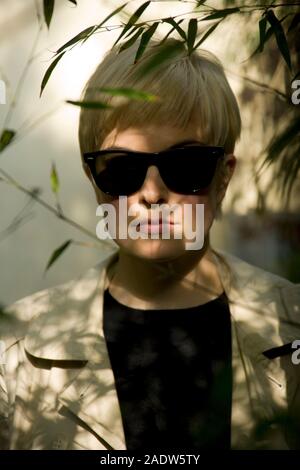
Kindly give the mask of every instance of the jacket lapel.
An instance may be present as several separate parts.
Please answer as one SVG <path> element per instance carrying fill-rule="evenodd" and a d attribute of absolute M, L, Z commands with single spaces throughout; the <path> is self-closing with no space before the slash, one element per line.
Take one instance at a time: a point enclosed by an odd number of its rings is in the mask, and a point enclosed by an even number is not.
<path fill-rule="evenodd" d="M 287 410 L 296 391 L 295 371 L 289 364 L 291 357 L 268 359 L 262 352 L 289 343 L 300 336 L 300 319 L 291 324 L 291 316 L 296 319 L 291 305 L 282 301 L 283 293 L 291 283 L 277 276 L 261 271 L 258 277 L 258 269 L 239 259 L 220 250 L 215 257 L 224 289 L 228 297 L 232 321 L 232 356 L 233 378 L 232 417 L 232 447 L 237 448 L 253 448 L 253 433 L 256 426 L 274 420 L 274 414 L 279 416 Z M 278 429 L 260 444 L 266 448 L 288 448 L 282 432 Z M 259 438 L 256 445 L 259 449 Z M 299 296 L 299 285 L 297 291 Z"/>
<path fill-rule="evenodd" d="M 47 392 L 47 400 L 51 402 L 54 410 L 56 401 L 60 403 L 59 414 L 66 417 L 94 435 L 106 449 L 125 449 L 125 440 L 121 416 L 114 379 L 102 327 L 103 301 L 103 292 L 108 282 L 107 268 L 116 258 L 116 253 L 112 253 L 90 270 L 80 279 L 49 290 L 48 302 L 51 315 L 45 313 L 38 316 L 32 323 L 29 331 L 25 338 L 25 350 L 38 365 L 47 368 L 47 364 L 51 364 L 49 383 L 51 390 Z"/>

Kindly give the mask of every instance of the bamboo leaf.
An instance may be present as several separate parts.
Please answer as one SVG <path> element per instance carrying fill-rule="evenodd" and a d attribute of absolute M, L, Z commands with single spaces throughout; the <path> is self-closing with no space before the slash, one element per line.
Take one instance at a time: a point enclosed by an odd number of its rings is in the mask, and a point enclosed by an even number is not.
<path fill-rule="evenodd" d="M 130 39 L 123 43 L 121 45 L 118 52 L 119 53 L 128 48 L 133 44 L 134 44 L 137 39 L 141 34 L 144 30 L 143 26 L 142 28 L 141 26 L 139 29 Z"/>
<path fill-rule="evenodd" d="M 66 100 L 66 102 L 73 105 L 78 106 L 85 108 L 93 109 L 97 109 L 114 108 L 111 105 L 97 101 L 80 101 Z"/>
<path fill-rule="evenodd" d="M 293 18 L 288 28 L 288 33 L 289 33 L 299 25 L 300 21 L 300 13 L 296 13 L 293 17 Z"/>
<path fill-rule="evenodd" d="M 109 14 L 105 19 L 98 24 L 86 28 L 62 46 L 56 51 L 56 54 L 58 54 L 68 47 L 82 40 L 85 41 L 113 16 L 117 14 L 120 11 L 126 6 L 128 2 L 127 2 L 122 5 Z"/>
<path fill-rule="evenodd" d="M 163 44 L 172 32 L 174 31 L 175 27 L 172 27 L 172 28 L 162 40 L 160 43 L 161 44 Z M 178 25 L 185 20 L 183 19 L 182 19 L 178 21 L 177 25 Z"/>
<path fill-rule="evenodd" d="M 94 32 L 95 32 L 106 23 L 109 19 L 117 14 L 126 6 L 127 6 L 128 2 L 126 2 L 119 7 L 114 10 L 102 21 L 98 24 Z"/>
<path fill-rule="evenodd" d="M 274 31 L 272 27 L 271 26 L 266 30 L 264 38 L 264 42 L 263 47 L 264 47 L 266 43 L 267 43 L 274 33 Z M 254 57 L 256 54 L 261 52 L 260 50 L 261 46 L 259 41 L 259 45 L 257 47 L 249 57 L 242 62 L 245 62 Z"/>
<path fill-rule="evenodd" d="M 300 120 L 299 116 L 288 123 L 283 131 L 273 139 L 268 147 L 268 153 L 266 158 L 265 163 L 273 162 L 279 158 L 281 153 L 290 143 L 294 139 L 299 138 Z"/>
<path fill-rule="evenodd" d="M 149 5 L 151 2 L 152 1 L 148 1 L 144 3 L 133 13 L 133 15 L 129 18 L 128 22 L 123 29 L 121 33 L 113 45 L 113 48 L 119 41 L 136 22 L 140 17 L 144 11 Z"/>
<path fill-rule="evenodd" d="M 46 72 L 43 78 L 41 86 L 40 95 L 41 96 L 44 89 L 53 71 L 57 64 L 63 56 L 65 53 L 65 51 L 56 57 L 56 58 L 50 65 L 46 71 Z"/>
<path fill-rule="evenodd" d="M 43 6 L 44 18 L 48 28 L 49 29 L 53 13 L 55 0 L 43 0 Z"/>
<path fill-rule="evenodd" d="M 262 52 L 263 51 L 265 42 L 266 34 L 267 19 L 264 17 L 260 19 L 259 24 L 259 43 L 258 52 Z"/>
<path fill-rule="evenodd" d="M 142 77 L 147 74 L 154 70 L 170 58 L 177 56 L 179 52 L 185 51 L 184 42 L 178 42 L 180 43 L 165 44 L 161 47 L 159 49 L 150 59 L 149 57 L 136 73 L 137 78 Z"/>
<path fill-rule="evenodd" d="M 198 25 L 196 17 L 189 20 L 188 28 L 187 41 L 187 42 L 189 54 L 192 52 L 196 37 L 197 33 Z"/>
<path fill-rule="evenodd" d="M 179 25 L 172 17 L 168 17 L 170 18 L 164 18 L 163 21 L 164 22 L 171 24 L 173 27 L 179 34 L 184 40 L 185 41 L 187 41 L 187 37 L 185 32 Z"/>
<path fill-rule="evenodd" d="M 232 7 L 234 8 L 228 8 L 221 10 L 216 11 L 213 13 L 200 20 L 201 21 L 213 20 L 214 19 L 223 18 L 229 15 L 236 13 L 240 11 L 240 8 L 236 7 Z"/>
<path fill-rule="evenodd" d="M 144 52 L 148 43 L 155 32 L 158 26 L 159 22 L 154 22 L 150 27 L 149 29 L 145 31 L 142 35 L 138 49 L 135 57 L 134 62 L 135 64 L 142 56 L 142 55 Z"/>
<path fill-rule="evenodd" d="M 58 54 L 62 52 L 63 50 L 72 45 L 87 37 L 97 26 L 98 25 L 93 25 L 95 26 L 91 26 L 85 29 L 68 41 L 56 51 L 56 54 Z"/>
<path fill-rule="evenodd" d="M 10 143 L 13 139 L 16 133 L 16 131 L 9 129 L 4 129 L 2 132 L 0 139 L 0 152 L 2 152 Z"/>
<path fill-rule="evenodd" d="M 198 48 L 209 36 L 217 27 L 223 20 L 222 18 L 221 20 L 210 27 L 198 42 L 193 49 L 194 50 Z"/>
<path fill-rule="evenodd" d="M 133 89 L 129 88 L 110 88 L 104 87 L 106 88 L 96 88 L 99 92 L 107 93 L 114 96 L 124 96 L 130 99 L 137 100 L 150 101 L 154 101 L 158 99 L 158 96 L 146 92 Z"/>
<path fill-rule="evenodd" d="M 51 185 L 52 192 L 56 194 L 58 192 L 59 188 L 59 180 L 55 164 L 53 161 L 52 165 L 50 177 Z"/>
<path fill-rule="evenodd" d="M 132 27 L 131 30 L 130 29 L 124 37 L 124 39 L 129 37 L 133 34 L 136 33 L 134 32 L 140 28 L 140 25 L 136 25 Z"/>
<path fill-rule="evenodd" d="M 72 242 L 74 240 L 70 239 L 65 242 L 53 252 L 48 261 L 47 265 L 45 269 L 45 272 L 53 265 L 68 247 Z"/>
<path fill-rule="evenodd" d="M 278 20 L 273 11 L 274 10 L 268 10 L 266 14 L 267 19 L 271 27 L 274 31 L 274 32 L 279 50 L 280 50 L 281 54 L 289 68 L 290 70 L 291 68 L 291 61 L 289 48 L 283 28 L 280 21 Z"/>
<path fill-rule="evenodd" d="M 266 150 L 267 154 L 265 159 L 262 165 L 268 166 L 276 164 L 278 169 L 277 173 L 274 178 L 274 182 L 281 190 L 282 197 L 285 197 L 286 202 L 288 202 L 290 197 L 293 186 L 295 183 L 299 172 L 300 164 L 300 142 L 299 138 L 300 118 L 297 117 L 290 120 L 282 131 L 272 139 Z"/>

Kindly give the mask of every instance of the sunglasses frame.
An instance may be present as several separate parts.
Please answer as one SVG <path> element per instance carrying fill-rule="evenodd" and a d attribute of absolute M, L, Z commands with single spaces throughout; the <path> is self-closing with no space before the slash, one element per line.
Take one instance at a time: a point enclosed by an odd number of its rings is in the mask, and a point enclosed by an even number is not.
<path fill-rule="evenodd" d="M 96 158 L 110 154 L 110 155 L 115 153 L 118 154 L 123 152 L 130 156 L 138 157 L 138 155 L 143 155 L 147 160 L 147 168 L 151 165 L 159 166 L 157 164 L 161 159 L 162 156 L 173 152 L 179 150 L 186 150 L 190 148 L 201 148 L 210 149 L 212 153 L 209 158 L 214 158 L 217 160 L 216 167 L 219 160 L 225 157 L 225 151 L 223 146 L 194 145 L 190 145 L 182 146 L 174 147 L 157 152 L 147 152 L 130 150 L 119 148 L 121 149 L 104 149 L 96 151 L 83 153 L 84 162 L 88 165 L 90 169 L 95 183 L 100 190 L 106 194 L 113 196 L 118 196 L 117 194 L 113 194 L 110 192 L 104 191 L 97 183 L 97 176 L 94 165 Z M 199 192 L 202 188 L 194 190 L 189 194 Z M 188 193 L 180 193 L 182 194 L 186 194 Z"/>

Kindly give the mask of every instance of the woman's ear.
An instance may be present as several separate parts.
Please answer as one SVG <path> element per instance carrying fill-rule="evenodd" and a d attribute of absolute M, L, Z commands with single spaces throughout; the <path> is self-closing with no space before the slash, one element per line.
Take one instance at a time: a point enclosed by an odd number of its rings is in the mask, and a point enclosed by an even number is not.
<path fill-rule="evenodd" d="M 114 199 L 110 196 L 108 196 L 101 192 L 95 183 L 90 169 L 88 164 L 84 163 L 82 163 L 83 168 L 86 175 L 90 181 L 93 187 L 98 204 L 102 204 L 104 202 L 109 202 Z"/>
<path fill-rule="evenodd" d="M 82 165 L 85 173 L 88 178 L 92 183 L 93 181 L 91 171 L 88 165 L 84 162 L 83 161 Z"/>
<path fill-rule="evenodd" d="M 226 154 L 223 162 L 222 163 L 222 167 L 220 172 L 218 188 L 218 203 L 220 203 L 223 199 L 226 193 L 227 188 L 235 169 L 237 160 L 234 154 Z"/>

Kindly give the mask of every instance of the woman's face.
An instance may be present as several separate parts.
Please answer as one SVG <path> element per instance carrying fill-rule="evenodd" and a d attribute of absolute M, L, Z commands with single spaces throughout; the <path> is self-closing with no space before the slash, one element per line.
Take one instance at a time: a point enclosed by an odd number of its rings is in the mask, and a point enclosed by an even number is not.
<path fill-rule="evenodd" d="M 206 238 L 212 225 L 218 205 L 225 195 L 227 185 L 233 172 L 235 164 L 235 156 L 226 154 L 225 163 L 225 172 L 226 176 L 222 184 L 218 184 L 215 177 L 209 190 L 206 194 L 190 195 L 180 194 L 172 191 L 165 185 L 156 166 L 149 166 L 142 186 L 134 194 L 127 196 L 126 221 L 126 228 L 137 217 L 144 220 L 150 218 L 152 214 L 157 213 L 156 209 L 162 205 L 167 208 L 176 205 L 177 210 L 176 215 L 171 211 L 166 219 L 175 221 L 177 225 L 170 225 L 170 236 L 164 237 L 162 233 L 157 233 L 157 225 L 144 225 L 140 228 L 147 238 L 131 239 L 129 232 L 126 239 L 119 238 L 119 214 L 120 198 L 109 196 L 102 192 L 95 184 L 87 167 L 84 168 L 93 185 L 96 195 L 99 204 L 106 203 L 112 204 L 116 213 L 116 236 L 114 240 L 120 247 L 128 253 L 145 259 L 160 260 L 171 260 L 185 254 L 187 245 L 193 242 L 200 250 L 203 245 L 195 244 L 195 240 L 201 240 L 202 234 Z M 113 130 L 104 140 L 101 149 L 105 149 L 116 146 L 136 151 L 149 152 L 158 152 L 184 141 L 194 141 L 186 145 L 194 145 L 203 143 L 201 136 L 195 127 L 184 129 L 175 128 L 167 126 L 152 126 L 140 128 L 129 128 L 123 131 Z M 200 215 L 198 204 L 204 204 L 204 221 Z M 134 205 L 134 212 L 128 216 L 128 209 Z M 175 232 L 180 233 L 180 238 L 173 237 Z M 185 211 L 188 206 L 190 212 L 188 217 Z M 190 238 L 191 228 L 195 239 Z M 158 205 L 155 210 L 153 204 Z M 152 234 L 156 232 L 155 239 Z"/>

